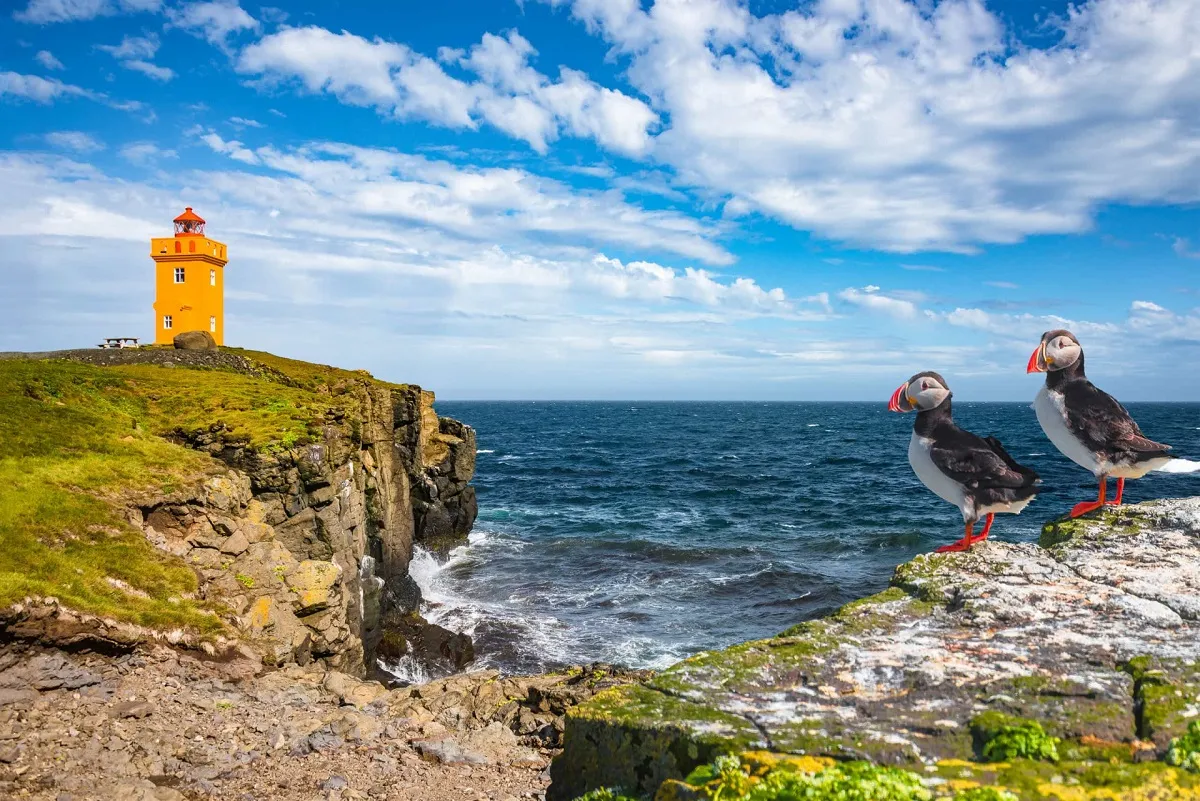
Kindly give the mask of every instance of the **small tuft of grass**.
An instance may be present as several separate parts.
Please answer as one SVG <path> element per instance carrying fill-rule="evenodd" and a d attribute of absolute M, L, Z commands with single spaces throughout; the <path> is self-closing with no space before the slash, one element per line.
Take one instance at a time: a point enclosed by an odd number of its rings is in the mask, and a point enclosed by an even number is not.
<path fill-rule="evenodd" d="M 1046 733 L 1038 721 L 1017 718 L 997 712 L 985 712 L 972 720 L 970 724 L 971 730 L 981 757 L 987 762 L 1003 762 L 1015 759 L 1024 759 L 1057 762 L 1059 758 L 1057 747 L 1061 740 Z"/>

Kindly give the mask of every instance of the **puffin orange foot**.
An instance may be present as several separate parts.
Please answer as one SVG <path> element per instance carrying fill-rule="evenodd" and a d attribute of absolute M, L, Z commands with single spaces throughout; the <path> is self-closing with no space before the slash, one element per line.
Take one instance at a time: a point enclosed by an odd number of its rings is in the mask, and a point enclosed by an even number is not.
<path fill-rule="evenodd" d="M 940 553 L 966 551 L 970 549 L 971 545 L 980 540 L 974 539 L 966 537 L 954 543 L 936 548 L 934 552 Z"/>
<path fill-rule="evenodd" d="M 1105 505 L 1104 501 L 1097 500 L 1097 501 L 1082 502 L 1074 506 L 1068 516 L 1073 519 L 1082 516 L 1098 509 Z"/>

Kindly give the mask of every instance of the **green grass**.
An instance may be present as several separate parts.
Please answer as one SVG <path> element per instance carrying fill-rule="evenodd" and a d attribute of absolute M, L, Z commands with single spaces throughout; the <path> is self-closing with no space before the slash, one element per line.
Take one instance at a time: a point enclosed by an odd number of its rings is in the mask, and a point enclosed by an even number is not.
<path fill-rule="evenodd" d="M 0 360 L 0 609 L 31 595 L 52 596 L 75 609 L 159 629 L 183 627 L 203 633 L 218 631 L 222 625 L 210 607 L 191 599 L 198 587 L 195 573 L 180 560 L 156 550 L 124 519 L 123 510 L 136 498 L 160 496 L 190 486 L 225 469 L 206 454 L 170 442 L 166 436 L 205 430 L 221 422 L 223 439 L 265 452 L 302 444 L 317 435 L 328 411 L 352 417 L 358 409 L 352 388 L 368 375 L 246 352 L 241 353 L 289 376 L 289 384 L 222 370 L 199 370 L 143 365 L 101 367 L 66 361 Z"/>

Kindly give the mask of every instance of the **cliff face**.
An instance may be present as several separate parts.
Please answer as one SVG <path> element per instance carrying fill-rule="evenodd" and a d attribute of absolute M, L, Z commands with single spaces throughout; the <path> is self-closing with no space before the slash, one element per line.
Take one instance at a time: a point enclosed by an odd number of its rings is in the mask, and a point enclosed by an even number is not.
<path fill-rule="evenodd" d="M 193 567 L 199 580 L 193 596 L 228 624 L 224 638 L 241 640 L 271 665 L 317 661 L 358 676 L 370 669 L 389 614 L 419 629 L 419 591 L 407 576 L 415 542 L 437 550 L 464 540 L 476 517 L 475 493 L 471 485 L 476 449 L 473 429 L 433 411 L 433 394 L 414 386 L 385 384 L 364 373 L 341 371 L 313 376 L 285 360 L 165 351 L 132 351 L 125 359 L 169 367 L 207 367 L 190 377 L 214 386 L 215 401 L 203 399 L 197 382 L 195 405 L 211 404 L 204 414 L 154 433 L 184 448 L 206 454 L 212 462 L 202 480 L 181 482 L 183 486 L 124 492 L 110 501 L 123 509 L 124 516 L 153 546 Z M 55 643 L 65 636 L 104 638 L 120 646 L 145 635 L 187 640 L 188 632 L 154 632 L 95 616 L 86 620 L 54 599 L 32 597 L 7 614 L 7 635 Z M 228 402 L 211 367 L 230 369 L 229 387 L 248 381 L 248 413 L 266 416 L 286 400 L 256 401 L 254 395 L 282 383 L 292 415 L 304 421 L 303 436 L 282 425 L 267 438 L 252 436 L 254 421 L 230 424 L 221 410 Z M 156 391 L 137 373 L 137 392 L 161 403 Z M 98 359 L 86 351 L 76 358 Z"/>
<path fill-rule="evenodd" d="M 383 592 L 388 583 L 404 587 L 415 541 L 434 548 L 465 539 L 476 517 L 474 489 L 468 485 L 474 469 L 475 439 L 472 429 L 433 412 L 433 394 L 416 388 L 390 389 L 364 383 L 353 390 L 358 414 L 329 417 L 321 428 L 321 441 L 280 452 L 263 454 L 222 438 L 223 429 L 177 433 L 182 443 L 205 450 L 233 469 L 228 476 L 208 480 L 203 497 L 181 504 L 168 499 L 140 507 L 141 524 L 151 542 L 183 558 L 200 572 L 202 597 L 222 600 L 231 610 L 238 628 L 276 665 L 320 659 L 345 672 L 362 674 L 371 663 L 382 633 L 381 622 L 388 611 L 414 612 L 420 599 L 410 591 Z"/>
<path fill-rule="evenodd" d="M 869 762 L 911 769 L 917 798 L 946 797 L 975 785 L 1004 788 L 1020 799 L 1200 798 L 1200 777 L 1163 764 L 1171 745 L 1200 714 L 1200 499 L 1149 503 L 1047 526 L 1039 546 L 989 542 L 965 554 L 925 555 L 897 569 L 890 590 L 770 639 L 694 656 L 645 683 L 603 693 L 568 715 L 564 752 L 553 765 L 551 799 L 569 799 L 598 786 L 621 786 L 634 796 L 697 797 L 680 779 L 720 755 L 758 751 Z"/>

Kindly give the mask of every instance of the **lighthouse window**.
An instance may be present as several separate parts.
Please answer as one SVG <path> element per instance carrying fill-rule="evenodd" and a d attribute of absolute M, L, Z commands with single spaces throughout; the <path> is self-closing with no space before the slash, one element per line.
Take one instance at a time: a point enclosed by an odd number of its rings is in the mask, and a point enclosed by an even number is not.
<path fill-rule="evenodd" d="M 216 327 L 216 316 L 210 316 L 210 332 L 216 333 Z"/>
<path fill-rule="evenodd" d="M 175 243 L 175 252 L 177 253 L 181 253 L 182 251 L 181 242 L 177 241 Z"/>
<path fill-rule="evenodd" d="M 163 320 L 163 329 L 172 329 L 172 315 L 164 315 Z"/>
<path fill-rule="evenodd" d="M 196 251 L 196 245 L 195 241 L 191 241 L 190 243 L 189 241 L 189 252 L 191 253 L 195 253 Z"/>
<path fill-rule="evenodd" d="M 178 284 L 185 282 L 185 268 L 179 267 L 181 268 L 175 268 L 174 273 L 174 282 Z"/>
<path fill-rule="evenodd" d="M 216 286 L 216 273 L 215 269 L 210 269 L 210 286 Z"/>

